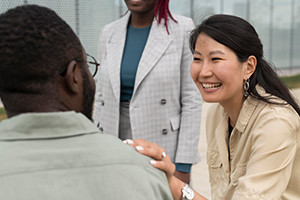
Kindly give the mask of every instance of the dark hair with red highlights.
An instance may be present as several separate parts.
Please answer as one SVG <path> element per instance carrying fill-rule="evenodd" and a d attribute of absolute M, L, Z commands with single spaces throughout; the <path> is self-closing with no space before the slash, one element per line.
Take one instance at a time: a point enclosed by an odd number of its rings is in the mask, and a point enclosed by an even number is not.
<path fill-rule="evenodd" d="M 165 21 L 164 24 L 168 33 L 169 34 L 170 34 L 168 28 L 167 19 L 168 21 L 168 15 L 170 16 L 173 21 L 177 23 L 177 22 L 173 17 L 170 12 L 169 7 L 169 0 L 156 0 L 155 8 L 154 12 L 155 14 L 155 18 L 158 20 L 158 24 L 160 24 L 162 18 L 164 18 Z"/>

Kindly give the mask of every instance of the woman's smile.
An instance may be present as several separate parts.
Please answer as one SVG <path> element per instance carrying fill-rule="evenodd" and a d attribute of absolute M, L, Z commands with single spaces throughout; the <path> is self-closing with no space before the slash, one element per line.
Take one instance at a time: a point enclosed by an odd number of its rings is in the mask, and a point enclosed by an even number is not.
<path fill-rule="evenodd" d="M 220 88 L 222 84 L 220 83 L 201 83 L 203 88 L 206 89 L 210 89 L 215 90 L 219 88 L 219 86 Z"/>

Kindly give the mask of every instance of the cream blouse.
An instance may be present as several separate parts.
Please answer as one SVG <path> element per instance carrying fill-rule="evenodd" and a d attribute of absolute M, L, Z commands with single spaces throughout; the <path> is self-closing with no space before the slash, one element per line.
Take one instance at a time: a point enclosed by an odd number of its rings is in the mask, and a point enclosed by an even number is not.
<path fill-rule="evenodd" d="M 300 199 L 300 117 L 292 107 L 288 105 L 279 105 L 269 104 L 249 96 L 244 103 L 235 126 L 228 142 L 228 117 L 224 110 L 219 104 L 213 105 L 208 113 L 207 122 L 207 140 L 208 144 L 207 159 L 207 163 L 209 167 L 210 181 L 212 192 L 212 199 L 218 200 L 221 199 L 227 200 L 234 199 L 238 200 L 249 199 L 253 200 L 260 199 L 268 199 L 272 200 L 281 199 Z M 263 95 L 268 95 L 261 87 L 257 87 L 258 91 Z M 277 98 L 276 101 L 283 101 Z"/>

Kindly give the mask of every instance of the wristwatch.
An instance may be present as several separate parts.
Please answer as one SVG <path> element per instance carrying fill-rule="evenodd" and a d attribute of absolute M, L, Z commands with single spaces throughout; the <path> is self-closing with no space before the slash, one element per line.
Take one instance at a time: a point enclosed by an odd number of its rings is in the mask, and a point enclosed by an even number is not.
<path fill-rule="evenodd" d="M 183 192 L 182 199 L 183 200 L 193 200 L 194 196 L 194 192 L 192 188 L 192 187 L 187 184 L 185 184 L 185 185 L 182 189 L 182 194 Z"/>

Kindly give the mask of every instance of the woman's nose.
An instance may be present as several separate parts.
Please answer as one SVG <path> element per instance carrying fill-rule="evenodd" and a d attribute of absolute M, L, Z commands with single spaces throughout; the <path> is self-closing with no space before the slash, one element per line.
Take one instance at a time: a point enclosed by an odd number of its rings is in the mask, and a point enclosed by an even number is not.
<path fill-rule="evenodd" d="M 199 75 L 201 77 L 207 77 L 212 75 L 212 72 L 211 67 L 209 63 L 204 62 L 202 65 Z"/>

